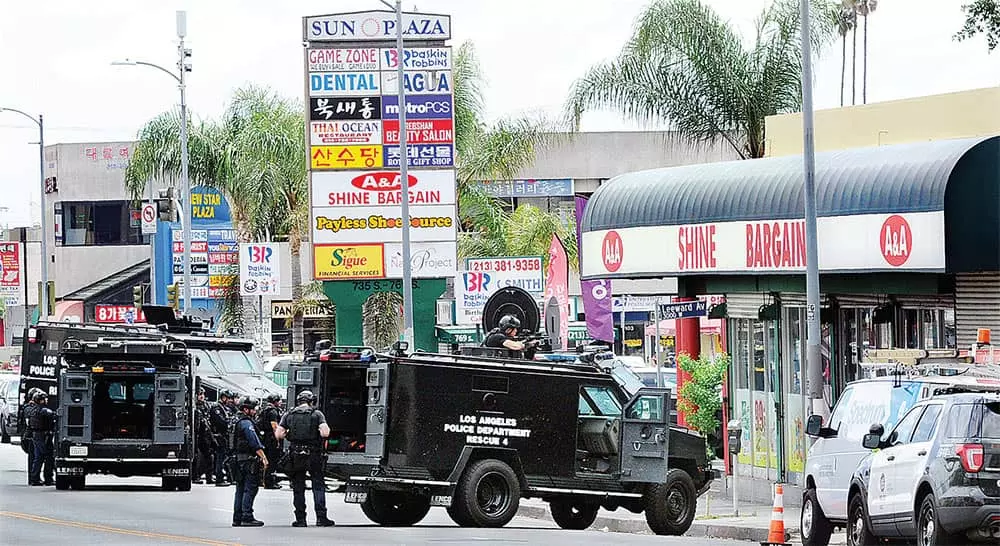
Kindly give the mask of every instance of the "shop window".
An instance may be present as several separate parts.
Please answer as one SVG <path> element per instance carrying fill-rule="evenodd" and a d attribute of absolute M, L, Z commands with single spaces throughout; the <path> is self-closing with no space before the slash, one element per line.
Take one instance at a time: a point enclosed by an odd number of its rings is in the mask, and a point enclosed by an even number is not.
<path fill-rule="evenodd" d="M 753 390 L 760 391 L 764 391 L 765 387 L 767 363 L 766 361 L 767 357 L 766 351 L 767 347 L 767 342 L 765 339 L 765 334 L 764 323 L 757 321 L 753 321 L 752 362 Z"/>
<path fill-rule="evenodd" d="M 748 383 L 747 371 L 750 363 L 749 354 L 749 321 L 742 319 L 734 320 L 736 327 L 736 343 L 735 360 L 733 367 L 736 377 L 736 389 L 748 389 Z"/>
<path fill-rule="evenodd" d="M 98 202 L 76 202 L 62 203 L 62 218 L 56 220 L 62 222 L 64 229 L 62 242 L 63 246 L 116 246 L 146 244 L 149 240 L 148 236 L 142 236 L 138 210 L 134 210 L 129 201 L 100 201 Z"/>
<path fill-rule="evenodd" d="M 801 394 L 803 382 L 802 363 L 802 355 L 804 351 L 805 340 L 803 334 L 804 326 L 802 318 L 802 309 L 798 308 L 791 308 L 787 310 L 788 320 L 788 354 L 790 366 L 789 382 L 787 392 L 790 394 Z"/>

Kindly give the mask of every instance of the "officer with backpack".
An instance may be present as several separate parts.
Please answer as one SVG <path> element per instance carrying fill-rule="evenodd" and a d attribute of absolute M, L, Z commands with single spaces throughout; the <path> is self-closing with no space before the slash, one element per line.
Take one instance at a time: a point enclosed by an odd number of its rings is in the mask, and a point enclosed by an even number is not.
<path fill-rule="evenodd" d="M 329 437 L 330 430 L 323 413 L 312 406 L 316 398 L 311 391 L 303 390 L 295 397 L 296 407 L 283 416 L 275 432 L 276 439 L 287 439 L 289 443 L 289 453 L 291 460 L 286 471 L 293 488 L 293 501 L 295 520 L 292 527 L 306 527 L 305 482 L 307 471 L 311 482 L 317 526 L 324 527 L 333 526 L 335 521 L 328 519 L 325 498 L 325 478 L 324 473 L 325 455 L 324 450 L 325 438 Z"/>
<path fill-rule="evenodd" d="M 254 424 L 254 419 L 258 402 L 255 398 L 245 396 L 239 401 L 237 419 L 231 430 L 229 443 L 232 447 L 232 458 L 229 463 L 230 477 L 236 481 L 232 527 L 259 527 L 265 524 L 261 521 L 254 518 L 253 505 L 258 491 L 262 475 L 269 464 L 268 460 Z"/>
<path fill-rule="evenodd" d="M 219 394 L 219 401 L 210 407 L 209 414 L 211 427 L 216 446 L 215 459 L 215 486 L 223 487 L 228 485 L 224 470 L 229 448 L 229 426 L 232 415 L 228 402 L 235 396 L 229 390 L 221 390 Z"/>
<path fill-rule="evenodd" d="M 281 403 L 281 395 L 273 393 L 265 397 L 265 402 L 258 413 L 257 426 L 263 438 L 264 450 L 270 460 L 276 461 L 280 458 L 281 448 L 281 440 L 276 438 L 275 433 L 282 416 Z M 266 470 L 264 477 L 264 489 L 280 489 L 275 473 L 274 464 Z"/>

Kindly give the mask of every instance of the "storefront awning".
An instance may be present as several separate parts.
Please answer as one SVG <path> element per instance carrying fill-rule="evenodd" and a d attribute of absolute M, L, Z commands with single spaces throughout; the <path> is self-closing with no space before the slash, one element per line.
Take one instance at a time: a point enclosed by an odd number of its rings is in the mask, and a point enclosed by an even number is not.
<path fill-rule="evenodd" d="M 805 268 L 805 244 L 802 155 L 684 166 L 623 174 L 602 185 L 590 198 L 583 219 L 583 278 L 634 278 L 715 273 L 802 273 Z M 825 152 L 815 155 L 820 269 L 824 272 L 903 271 L 954 272 L 997 270 L 1000 247 L 1000 136 L 923 142 Z"/>

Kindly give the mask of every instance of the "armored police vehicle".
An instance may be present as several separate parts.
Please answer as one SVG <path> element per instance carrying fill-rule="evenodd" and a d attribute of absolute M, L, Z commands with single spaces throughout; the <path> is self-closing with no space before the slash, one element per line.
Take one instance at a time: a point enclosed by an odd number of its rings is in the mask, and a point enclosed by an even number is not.
<path fill-rule="evenodd" d="M 157 340 L 107 337 L 92 342 L 71 338 L 63 342 L 57 365 L 60 369 L 57 427 L 54 439 L 56 489 L 84 489 L 87 474 L 112 474 L 120 477 L 139 476 L 161 476 L 163 490 L 191 490 L 192 433 L 194 376 L 190 357 L 183 342 L 162 338 Z"/>
<path fill-rule="evenodd" d="M 698 495 L 707 490 L 714 475 L 707 460 L 705 439 L 694 432 L 669 425 L 670 390 L 623 384 L 594 353 L 580 355 L 577 362 L 552 362 L 523 359 L 523 355 L 482 348 L 489 355 L 411 353 L 398 343 L 391 354 L 378 354 L 371 348 L 325 347 L 289 369 L 289 400 L 303 390 L 313 391 L 332 431 L 327 442 L 327 474 L 345 483 L 346 502 L 359 503 L 370 520 L 382 525 L 416 525 L 433 506 L 443 506 L 460 526 L 501 527 L 515 517 L 521 497 L 548 500 L 554 521 L 565 529 L 585 529 L 593 523 L 600 508 L 645 513 L 650 529 L 659 534 L 683 534 L 693 522 Z M 507 307 L 504 313 L 517 313 L 528 330 L 537 327 L 537 306 L 535 315 Z"/>

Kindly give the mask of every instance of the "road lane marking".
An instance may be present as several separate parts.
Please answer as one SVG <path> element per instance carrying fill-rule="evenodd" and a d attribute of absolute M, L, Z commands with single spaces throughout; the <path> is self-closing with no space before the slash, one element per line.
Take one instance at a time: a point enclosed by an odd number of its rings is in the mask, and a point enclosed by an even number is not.
<path fill-rule="evenodd" d="M 27 520 L 42 523 L 65 526 L 98 531 L 135 536 L 139 537 L 160 539 L 214 546 L 242 546 L 237 543 L 218 541 L 208 539 L 126 529 L 94 524 L 70 521 L 23 513 L 0 511 L 0 516 Z"/>

